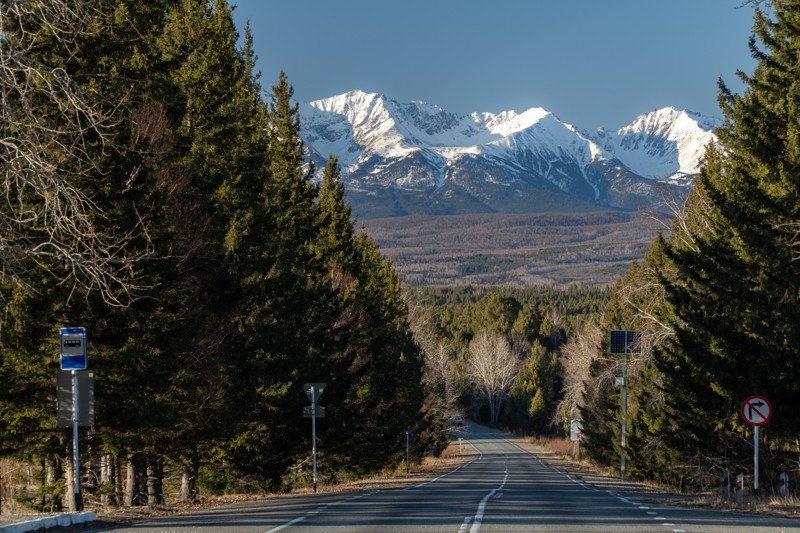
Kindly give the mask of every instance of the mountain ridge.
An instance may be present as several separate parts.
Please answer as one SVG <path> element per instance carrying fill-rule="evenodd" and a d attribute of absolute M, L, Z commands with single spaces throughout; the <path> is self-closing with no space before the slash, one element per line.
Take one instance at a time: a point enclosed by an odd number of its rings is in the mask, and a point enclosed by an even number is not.
<path fill-rule="evenodd" d="M 566 123 L 547 110 L 535 106 L 522 112 L 454 114 L 435 105 L 422 102 L 401 103 L 383 95 L 358 90 L 300 105 L 301 135 L 311 158 L 320 166 L 333 153 L 342 165 L 342 180 L 355 215 L 367 219 L 417 214 L 426 215 L 484 213 L 512 213 L 606 209 L 663 209 L 663 187 L 669 187 L 683 195 L 699 170 L 706 144 L 717 141 L 713 130 L 718 123 L 712 118 L 669 106 L 637 116 L 631 123 L 615 131 L 585 131 Z"/>

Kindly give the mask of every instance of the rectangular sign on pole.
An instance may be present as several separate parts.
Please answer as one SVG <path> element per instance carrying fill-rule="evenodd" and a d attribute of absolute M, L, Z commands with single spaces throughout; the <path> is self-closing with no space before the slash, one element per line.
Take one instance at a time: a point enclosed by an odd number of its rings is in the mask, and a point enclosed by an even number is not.
<path fill-rule="evenodd" d="M 582 421 L 577 419 L 572 419 L 570 427 L 570 441 L 578 441 L 583 440 L 584 436 L 583 430 Z"/>
<path fill-rule="evenodd" d="M 86 330 L 82 327 L 77 328 L 60 328 L 60 344 L 61 366 L 61 370 L 85 370 L 87 367 L 87 357 Z"/>
<path fill-rule="evenodd" d="M 73 424 L 73 406 L 72 375 L 71 371 L 60 371 L 57 376 L 57 427 L 64 428 L 70 428 Z M 79 427 L 90 427 L 94 425 L 94 371 L 78 372 L 79 404 Z"/>
<path fill-rule="evenodd" d="M 315 413 L 312 409 L 312 406 L 303 406 L 303 418 L 312 418 L 312 416 L 319 418 L 325 418 L 325 406 L 316 406 Z"/>

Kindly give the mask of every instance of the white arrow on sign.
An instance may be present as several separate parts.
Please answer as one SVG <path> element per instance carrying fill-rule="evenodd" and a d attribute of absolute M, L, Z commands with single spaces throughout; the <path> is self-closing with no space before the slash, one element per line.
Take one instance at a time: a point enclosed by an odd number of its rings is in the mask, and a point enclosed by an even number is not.
<path fill-rule="evenodd" d="M 751 396 L 745 400 L 742 405 L 741 412 L 743 418 L 746 423 L 750 425 L 757 426 L 765 425 L 770 419 L 772 415 L 772 408 L 770 403 L 764 396 Z"/>

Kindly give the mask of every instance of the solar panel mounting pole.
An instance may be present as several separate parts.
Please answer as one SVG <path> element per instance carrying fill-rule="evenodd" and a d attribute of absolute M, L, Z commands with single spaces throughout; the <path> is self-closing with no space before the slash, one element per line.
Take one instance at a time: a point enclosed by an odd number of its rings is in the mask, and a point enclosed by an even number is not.
<path fill-rule="evenodd" d="M 633 330 L 612 330 L 610 333 L 610 353 L 618 355 L 623 355 L 622 374 L 622 382 L 616 384 L 621 385 L 621 433 L 620 437 L 621 459 L 620 468 L 621 478 L 625 480 L 626 474 L 627 419 L 627 398 L 628 376 L 628 354 L 641 353 L 641 332 Z"/>
<path fill-rule="evenodd" d="M 623 357 L 623 381 L 621 395 L 621 409 L 622 413 L 621 422 L 621 479 L 625 480 L 626 474 L 626 443 L 627 426 L 626 422 L 627 414 L 627 404 L 628 368 L 627 350 Z"/>

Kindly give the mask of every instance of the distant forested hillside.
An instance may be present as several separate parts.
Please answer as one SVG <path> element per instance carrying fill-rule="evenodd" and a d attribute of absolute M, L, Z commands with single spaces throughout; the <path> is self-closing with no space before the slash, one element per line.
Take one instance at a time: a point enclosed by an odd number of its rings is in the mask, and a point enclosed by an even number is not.
<path fill-rule="evenodd" d="M 624 274 L 634 259 L 641 259 L 658 232 L 669 227 L 668 215 L 643 212 L 600 211 L 587 213 L 496 214 L 450 216 L 421 216 L 366 220 L 361 223 L 367 232 L 381 247 L 382 252 L 392 259 L 403 282 L 412 285 L 512 285 L 520 286 L 549 285 L 564 286 L 572 284 L 607 285 Z"/>

